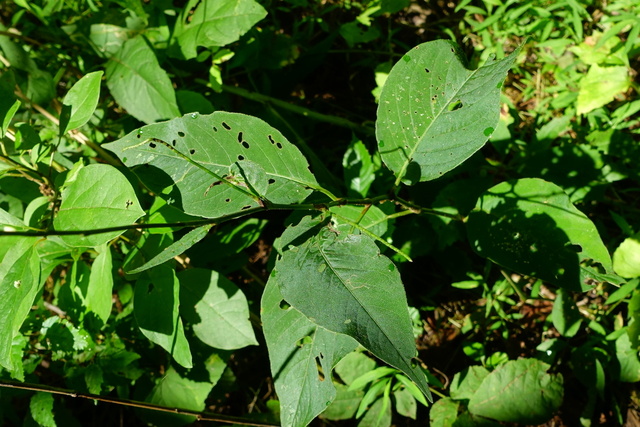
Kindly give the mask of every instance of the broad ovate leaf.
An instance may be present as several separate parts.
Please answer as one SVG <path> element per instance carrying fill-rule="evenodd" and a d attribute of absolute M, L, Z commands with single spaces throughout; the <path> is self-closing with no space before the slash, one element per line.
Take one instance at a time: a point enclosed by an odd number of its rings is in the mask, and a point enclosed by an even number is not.
<path fill-rule="evenodd" d="M 59 231 L 73 231 L 88 230 L 131 225 L 144 214 L 133 188 L 124 175 L 112 166 L 104 164 L 93 164 L 80 169 L 75 178 L 63 191 L 62 200 L 58 214 L 54 220 L 54 228 Z M 98 246 L 120 235 L 124 231 L 112 231 L 105 233 L 86 235 L 66 235 L 62 237 L 65 243 L 71 246 L 82 247 L 89 247 Z"/>
<path fill-rule="evenodd" d="M 140 35 L 126 41 L 118 51 L 110 58 L 106 68 L 106 79 L 107 85 L 116 102 L 137 119 L 146 123 L 152 123 L 162 120 L 172 119 L 181 115 L 177 105 L 175 92 L 170 79 L 166 73 L 160 66 L 154 52 L 141 35 Z"/>
<path fill-rule="evenodd" d="M 581 261 L 590 260 L 599 263 L 607 273 L 612 269 L 611 258 L 595 226 L 588 217 L 577 209 L 563 190 L 555 184 L 536 178 L 525 178 L 498 184 L 481 195 L 474 210 L 470 213 L 467 223 L 468 238 L 473 247 L 480 255 L 490 259 L 498 264 L 523 274 L 533 276 L 570 290 L 583 291 L 585 278 L 591 273 L 580 270 Z"/>
<path fill-rule="evenodd" d="M 616 273 L 623 277 L 631 278 L 640 277 L 640 233 L 636 233 L 636 234 L 624 240 L 615 251 L 613 255 L 613 267 Z"/>
<path fill-rule="evenodd" d="M 512 422 L 530 425 L 537 425 L 548 421 L 559 408 L 563 399 L 563 380 L 561 375 L 546 373 L 550 366 L 536 359 L 522 359 L 510 361 L 499 367 L 485 378 L 480 386 L 469 401 L 469 411 L 475 415 L 505 422 Z"/>
<path fill-rule="evenodd" d="M 184 8 L 177 20 L 173 35 L 177 40 L 182 53 L 186 59 L 196 58 L 197 54 L 197 46 L 203 46 L 208 48 L 227 45 L 236 41 L 267 14 L 266 10 L 254 0 L 236 0 L 212 1 L 190 0 Z"/>
<path fill-rule="evenodd" d="M 284 301 L 277 284 L 269 279 L 262 298 L 261 313 L 263 329 L 269 352 L 270 365 L 281 407 L 281 424 L 285 427 L 293 427 L 306 426 L 318 415 L 325 410 L 336 397 L 336 389 L 331 377 L 331 373 L 336 363 L 357 347 L 356 341 L 345 335 L 329 331 L 317 325 Z"/>
<path fill-rule="evenodd" d="M 181 272 L 178 276 L 181 287 L 180 297 L 181 305 L 181 312 L 185 320 L 192 326 L 194 334 L 203 342 L 215 348 L 227 350 L 232 350 L 258 344 L 255 337 L 249 317 L 249 307 L 245 296 L 237 286 L 223 276 L 214 271 L 200 268 L 193 268 Z"/>
<path fill-rule="evenodd" d="M 331 331 L 351 336 L 380 359 L 402 371 L 415 382 L 425 396 L 431 399 L 426 377 L 415 359 L 417 355 L 405 293 L 399 274 L 394 264 L 380 252 L 374 241 L 368 236 L 336 231 L 329 226 L 322 228 L 302 242 L 293 241 L 276 264 L 269 280 L 278 283 L 283 298 L 317 325 Z"/>
<path fill-rule="evenodd" d="M 192 368 L 192 358 L 189 344 L 184 333 L 183 323 L 179 315 L 179 297 L 180 285 L 174 270 L 169 266 L 165 264 L 150 270 L 142 277 L 136 281 L 134 295 L 134 315 L 140 329 L 149 340 L 159 345 L 172 355 L 176 362 L 186 368 Z"/>
<path fill-rule="evenodd" d="M 141 166 L 133 170 L 145 184 L 160 194 L 163 188 L 173 186 L 173 191 L 167 196 L 168 202 L 183 209 L 188 214 L 211 218 L 261 207 L 266 203 L 289 204 L 302 202 L 318 185 L 303 154 L 278 131 L 260 119 L 242 114 L 223 112 L 215 112 L 210 115 L 191 114 L 166 122 L 146 126 L 104 147 L 112 151 L 129 167 Z"/>
<path fill-rule="evenodd" d="M 421 44 L 409 51 L 392 69 L 383 87 L 379 102 L 376 129 L 379 150 L 386 165 L 393 171 L 397 178 L 408 184 L 436 179 L 460 164 L 483 146 L 497 126 L 499 119 L 499 101 L 501 85 L 521 48 L 502 60 L 488 62 L 476 70 L 468 69 L 463 55 L 458 46 L 450 41 L 440 40 Z"/>

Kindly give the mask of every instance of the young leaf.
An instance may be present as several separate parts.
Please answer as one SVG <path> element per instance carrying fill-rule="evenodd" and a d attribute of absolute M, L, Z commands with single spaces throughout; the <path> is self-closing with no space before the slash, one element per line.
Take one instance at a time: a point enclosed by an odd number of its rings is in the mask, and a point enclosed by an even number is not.
<path fill-rule="evenodd" d="M 402 181 L 409 184 L 436 179 L 460 164 L 483 146 L 495 129 L 499 120 L 499 101 L 501 84 L 519 52 L 520 48 L 503 60 L 489 62 L 477 70 L 468 70 L 459 47 L 450 41 L 438 40 L 419 45 L 408 52 L 391 70 L 381 93 L 376 124 L 376 134 L 380 153 L 384 162 L 396 175 L 398 183 Z"/>
<path fill-rule="evenodd" d="M 0 365 L 9 370 L 13 370 L 13 362 L 16 362 L 11 357 L 11 353 L 13 338 L 17 335 L 22 324 L 29 312 L 42 282 L 39 257 L 34 247 L 38 239 L 31 237 L 14 238 L 10 237 L 0 237 L 0 244 L 10 244 L 12 249 L 4 255 L 0 264 L 0 310 L 1 314 L 0 319 Z"/>
<path fill-rule="evenodd" d="M 211 223 L 203 226 L 195 228 L 182 237 L 179 241 L 175 242 L 163 249 L 163 251 L 141 266 L 126 272 L 128 274 L 136 274 L 144 271 L 161 264 L 183 253 L 205 237 L 213 225 Z"/>
<path fill-rule="evenodd" d="M 166 265 L 160 265 L 149 271 L 146 276 L 136 280 L 134 298 L 134 314 L 141 331 L 148 339 L 162 347 L 173 356 L 175 361 L 186 368 L 192 368 L 192 359 L 189 344 L 184 333 L 183 323 L 179 316 L 179 295 L 180 285 L 173 269 Z"/>
<path fill-rule="evenodd" d="M 190 0 L 184 8 L 177 21 L 174 31 L 174 35 L 186 60 L 197 57 L 196 47 L 203 46 L 208 48 L 227 45 L 236 41 L 254 25 L 268 14 L 266 10 L 259 4 L 253 0 L 235 0 L 220 2 L 203 2 L 199 0 Z"/>
<path fill-rule="evenodd" d="M 210 115 L 191 114 L 166 122 L 146 126 L 104 147 L 114 152 L 129 167 L 145 165 L 150 166 L 134 170 L 145 184 L 160 194 L 163 188 L 175 185 L 175 190 L 168 195 L 189 214 L 212 218 L 262 206 L 262 199 L 273 203 L 286 204 L 300 203 L 319 185 L 309 170 L 307 161 L 298 149 L 286 140 L 281 133 L 258 118 L 234 113 L 216 112 Z"/>
<path fill-rule="evenodd" d="M 534 276 L 570 290 L 582 290 L 584 285 L 582 278 L 586 273 L 580 271 L 580 262 L 587 259 L 600 263 L 608 273 L 612 268 L 611 259 L 593 223 L 570 202 L 569 198 L 560 187 L 537 178 L 527 178 L 499 184 L 486 191 L 479 199 L 467 222 L 468 238 L 475 250 L 481 255 L 490 259 L 498 264 L 524 274 Z"/>
<path fill-rule="evenodd" d="M 416 383 L 425 396 L 431 399 L 425 375 L 413 359 L 417 353 L 415 346 L 407 302 L 400 276 L 394 264 L 386 257 L 382 255 L 373 240 L 367 236 L 344 233 L 339 234 L 326 227 L 297 246 L 289 249 L 276 264 L 269 280 L 277 283 L 285 300 L 318 325 L 332 331 L 351 336 L 380 359 L 402 371 Z"/>
<path fill-rule="evenodd" d="M 106 67 L 106 80 L 108 88 L 118 104 L 127 110 L 127 112 L 139 120 L 149 124 L 157 121 L 171 119 L 180 115 L 176 100 L 175 91 L 167 74 L 160 66 L 154 53 L 142 36 L 137 36 L 126 41 L 121 48 L 109 61 Z"/>
<path fill-rule="evenodd" d="M 99 253 L 93 263 L 89 279 L 89 284 L 85 298 L 85 305 L 87 310 L 94 313 L 106 324 L 111 312 L 112 304 L 113 275 L 112 270 L 112 260 L 110 248 L 107 244 L 103 244 L 99 249 Z"/>
<path fill-rule="evenodd" d="M 230 350 L 242 348 L 251 345 L 258 345 L 249 318 L 249 307 L 245 296 L 237 286 L 227 279 L 214 271 L 197 268 L 192 268 L 177 274 L 181 287 L 180 295 L 181 311 L 184 319 L 191 325 L 196 336 L 206 344 L 219 349 Z"/>
<path fill-rule="evenodd" d="M 499 367 L 486 377 L 476 392 L 469 401 L 469 411 L 475 415 L 494 419 L 498 421 L 537 425 L 548 421 L 555 411 L 559 409 L 563 399 L 563 382 L 561 374 L 548 374 L 549 365 L 535 359 L 521 359 L 510 361 Z"/>
<path fill-rule="evenodd" d="M 357 343 L 348 336 L 331 332 L 314 324 L 296 309 L 286 304 L 276 283 L 270 279 L 263 294 L 261 306 L 263 329 L 268 348 L 271 369 L 281 406 L 281 422 L 284 427 L 306 426 L 332 402 L 336 395 L 335 387 L 331 378 L 331 371 L 339 360 L 357 347 Z"/>
<path fill-rule="evenodd" d="M 88 230 L 128 225 L 132 224 L 144 214 L 137 199 L 134 189 L 124 175 L 112 166 L 103 164 L 93 164 L 80 169 L 75 180 L 63 190 L 60 208 L 54 222 L 55 229 L 61 231 Z M 68 235 L 61 237 L 69 246 L 84 247 L 98 246 L 120 235 L 123 231 L 110 232 L 85 236 L 77 235 Z"/>
<path fill-rule="evenodd" d="M 66 123 L 60 122 L 60 134 L 62 135 L 68 131 L 78 128 L 88 122 L 94 112 L 99 100 L 100 90 L 100 84 L 103 73 L 102 71 L 95 71 L 84 76 L 77 82 L 73 86 L 66 95 L 63 101 L 63 105 L 70 108 L 70 112 L 69 119 Z"/>

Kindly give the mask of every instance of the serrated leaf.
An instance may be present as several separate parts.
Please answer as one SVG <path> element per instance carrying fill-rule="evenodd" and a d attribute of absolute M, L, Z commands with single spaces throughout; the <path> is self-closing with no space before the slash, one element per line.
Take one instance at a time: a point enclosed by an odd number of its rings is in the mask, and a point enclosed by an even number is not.
<path fill-rule="evenodd" d="M 498 368 L 487 376 L 469 402 L 469 411 L 475 415 L 490 418 L 498 421 L 537 425 L 548 421 L 559 408 L 563 399 L 563 383 L 561 374 L 548 374 L 549 365 L 535 359 L 521 359 L 508 362 Z"/>
<path fill-rule="evenodd" d="M 70 115 L 67 124 L 60 123 L 60 135 L 66 133 L 66 131 L 75 129 L 87 123 L 93 114 L 98 103 L 100 94 L 100 85 L 103 71 L 97 71 L 85 75 L 77 82 L 73 86 L 66 95 L 63 101 L 63 105 L 70 107 Z"/>
<path fill-rule="evenodd" d="M 496 185 L 481 195 L 466 224 L 470 243 L 479 254 L 505 267 L 527 275 L 534 276 L 570 290 L 582 291 L 584 284 L 581 277 L 588 273 L 580 271 L 580 262 L 589 259 L 601 264 L 606 271 L 612 271 L 611 259 L 593 223 L 571 203 L 569 197 L 556 185 L 537 178 L 525 178 Z"/>
<path fill-rule="evenodd" d="M 180 115 L 173 86 L 166 72 L 161 68 L 155 55 L 142 36 L 140 35 L 126 41 L 118 51 L 110 59 L 106 66 L 106 80 L 108 88 L 118 104 L 127 110 L 127 112 L 139 120 L 148 123 L 175 118 Z"/>
<path fill-rule="evenodd" d="M 203 46 L 208 48 L 227 45 L 236 41 L 253 26 L 267 15 L 266 10 L 259 4 L 253 0 L 229 0 L 217 2 L 203 2 L 199 0 L 190 0 L 183 10 L 176 22 L 174 33 L 185 59 L 195 58 L 197 54 L 196 47 Z"/>
<path fill-rule="evenodd" d="M 86 291 L 85 302 L 86 310 L 94 313 L 106 324 L 111 312 L 112 304 L 112 299 L 113 279 L 111 251 L 108 245 L 104 244 L 99 249 L 98 255 L 92 265 L 89 281 L 89 285 Z"/>
<path fill-rule="evenodd" d="M 445 40 L 437 40 L 419 45 L 410 50 L 391 70 L 381 93 L 376 124 L 378 147 L 384 162 L 395 174 L 398 180 L 409 184 L 436 179 L 460 164 L 483 146 L 497 126 L 499 119 L 499 101 L 501 85 L 521 48 L 504 59 L 490 62 L 475 70 L 468 70 L 462 53 L 456 44 Z"/>
<path fill-rule="evenodd" d="M 144 271 L 161 264 L 185 252 L 205 237 L 213 225 L 214 224 L 209 224 L 195 228 L 182 237 L 179 241 L 173 243 L 165 248 L 158 254 L 143 265 L 129 271 L 127 271 L 127 274 L 136 274 Z"/>
<path fill-rule="evenodd" d="M 133 170 L 145 184 L 160 194 L 163 188 L 174 185 L 174 190 L 167 197 L 189 214 L 212 218 L 263 206 L 261 198 L 276 204 L 290 204 L 302 202 L 318 184 L 309 170 L 307 161 L 298 149 L 286 140 L 281 133 L 258 118 L 235 113 L 216 112 L 210 115 L 191 114 L 166 122 L 146 126 L 104 147 L 114 152 L 129 167 L 147 165 Z"/>
<path fill-rule="evenodd" d="M 197 268 L 193 268 L 181 272 L 178 276 L 181 287 L 180 297 L 181 303 L 181 312 L 185 320 L 190 323 L 196 336 L 206 344 L 219 349 L 232 350 L 258 344 L 255 337 L 249 317 L 249 307 L 245 296 L 237 286 L 227 279 L 214 271 Z"/>
<path fill-rule="evenodd" d="M 12 357 L 12 343 L 26 317 L 31 309 L 34 299 L 40 290 L 41 282 L 40 259 L 34 247 L 38 239 L 31 237 L 9 238 L 2 236 L 0 240 L 0 244 L 11 243 L 11 250 L 5 254 L 0 264 L 0 311 L 2 315 L 0 319 L 0 365 L 11 371 L 14 369 L 13 365 L 15 361 Z"/>
<path fill-rule="evenodd" d="M 75 180 L 63 190 L 60 208 L 54 222 L 55 230 L 62 231 L 91 230 L 95 229 L 131 225 L 144 214 L 137 199 L 134 189 L 124 175 L 112 166 L 104 164 L 93 164 L 80 169 Z M 69 235 L 61 237 L 67 245 L 78 247 L 87 247 L 98 246 L 120 235 L 124 231 L 111 232 L 85 236 L 77 235 Z"/>
<path fill-rule="evenodd" d="M 331 332 L 314 324 L 296 309 L 285 304 L 277 284 L 269 279 L 263 295 L 261 306 L 261 315 L 265 337 L 269 351 L 270 366 L 281 405 L 281 422 L 284 427 L 293 427 L 306 426 L 332 402 L 336 395 L 335 387 L 331 379 L 331 371 L 339 360 L 357 347 L 357 343 L 348 336 Z"/>
<path fill-rule="evenodd" d="M 373 240 L 369 236 L 335 232 L 326 227 L 297 246 L 289 248 L 276 263 L 270 279 L 278 284 L 285 300 L 318 325 L 335 332 L 351 336 L 377 357 L 403 372 L 416 383 L 425 396 L 431 399 L 425 375 L 413 359 L 417 355 L 405 293 L 399 274 L 394 264 L 386 257 L 382 255 Z"/>
<path fill-rule="evenodd" d="M 146 276 L 136 280 L 134 295 L 134 315 L 140 329 L 147 338 L 162 347 L 173 356 L 174 360 L 185 368 L 192 368 L 192 359 L 189 344 L 184 333 L 183 323 L 179 316 L 179 293 L 180 285 L 173 269 L 166 265 L 161 265 L 148 272 Z"/>

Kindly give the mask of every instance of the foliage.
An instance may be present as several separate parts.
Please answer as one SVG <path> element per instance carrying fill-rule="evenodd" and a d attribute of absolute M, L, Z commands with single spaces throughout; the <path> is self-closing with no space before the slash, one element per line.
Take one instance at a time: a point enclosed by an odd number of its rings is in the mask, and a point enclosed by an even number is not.
<path fill-rule="evenodd" d="M 453 426 L 545 423 L 555 417 L 567 424 L 622 423 L 638 409 L 635 385 L 640 379 L 640 276 L 638 133 L 637 77 L 640 4 L 633 0 L 613 2 L 463 0 L 454 7 L 397 0 L 339 2 L 234 0 L 181 2 L 125 0 L 55 2 L 4 2 L 0 14 L 0 304 L 0 383 L 33 391 L 4 388 L 0 417 L 6 425 L 22 419 L 45 426 L 82 424 L 100 413 L 106 423 L 127 416 L 128 424 L 185 425 L 199 418 L 237 424 L 303 426 L 313 421 L 386 427 L 406 416 L 407 423 Z M 50 394 L 54 385 L 57 393 L 119 403 L 120 414 Z M 140 409 L 124 409 L 134 399 Z"/>

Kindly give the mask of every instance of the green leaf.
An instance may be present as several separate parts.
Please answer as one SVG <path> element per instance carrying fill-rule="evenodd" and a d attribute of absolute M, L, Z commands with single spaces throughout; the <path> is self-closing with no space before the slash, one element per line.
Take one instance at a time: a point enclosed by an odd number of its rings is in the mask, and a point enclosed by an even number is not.
<path fill-rule="evenodd" d="M 273 203 L 282 204 L 300 203 L 318 186 L 303 155 L 278 131 L 259 119 L 241 114 L 222 112 L 216 112 L 210 115 L 191 114 L 163 123 L 146 126 L 104 147 L 114 152 L 129 167 L 145 164 L 149 167 L 139 168 L 134 171 L 145 184 L 160 194 L 164 188 L 174 185 L 174 190 L 167 197 L 189 214 L 212 218 L 263 206 L 261 198 Z"/>
<path fill-rule="evenodd" d="M 229 0 L 221 2 L 203 2 L 199 0 L 191 0 L 184 8 L 177 21 L 174 31 L 174 35 L 186 60 L 197 57 L 197 46 L 203 46 L 208 48 L 227 45 L 236 41 L 259 21 L 263 19 L 267 14 L 266 10 L 259 4 L 253 0 Z"/>
<path fill-rule="evenodd" d="M 616 273 L 623 277 L 629 278 L 640 277 L 640 232 L 639 232 L 623 241 L 615 251 L 613 255 L 613 268 Z"/>
<path fill-rule="evenodd" d="M 585 272 L 580 272 L 580 262 L 590 259 L 601 264 L 606 271 L 611 271 L 612 266 L 610 257 L 592 221 L 572 205 L 567 195 L 557 185 L 535 178 L 526 178 L 499 184 L 486 191 L 479 199 L 467 222 L 468 238 L 474 248 L 480 255 L 490 259 L 498 264 L 524 274 L 534 276 L 570 290 L 580 291 L 586 287 L 583 282 Z"/>
<path fill-rule="evenodd" d="M 89 284 L 86 293 L 84 302 L 87 310 L 92 312 L 106 324 L 111 312 L 112 304 L 113 275 L 112 268 L 112 258 L 110 248 L 106 243 L 98 248 L 98 255 L 93 262 L 89 279 Z"/>
<path fill-rule="evenodd" d="M 269 280 L 277 283 L 285 300 L 318 325 L 335 332 L 350 335 L 377 357 L 403 372 L 416 383 L 425 396 L 431 399 L 425 375 L 414 359 L 417 354 L 412 331 L 412 326 L 403 286 L 395 265 L 386 257 L 382 255 L 372 239 L 367 236 L 344 233 L 339 234 L 326 227 L 297 246 L 291 248 L 277 261 Z"/>
<path fill-rule="evenodd" d="M 0 226 L 4 229 L 25 229 L 27 228 L 23 221 L 0 207 Z"/>
<path fill-rule="evenodd" d="M 127 112 L 139 120 L 148 123 L 164 120 L 171 119 L 180 115 L 173 86 L 166 72 L 161 68 L 153 51 L 147 44 L 142 36 L 137 36 L 126 41 L 110 60 L 106 66 L 106 79 L 108 88 L 118 104 L 127 110 Z"/>
<path fill-rule="evenodd" d="M 396 175 L 397 183 L 401 180 L 408 184 L 436 179 L 460 164 L 483 146 L 497 126 L 499 119 L 499 102 L 501 85 L 521 48 L 502 60 L 489 62 L 477 70 L 467 70 L 463 56 L 457 45 L 449 41 L 439 40 L 418 45 L 411 50 L 392 68 L 381 93 L 376 124 L 378 147 L 384 162 Z"/>
<path fill-rule="evenodd" d="M 534 359 L 522 359 L 514 361 L 510 361 L 498 368 L 486 377 L 469 402 L 469 411 L 475 415 L 494 419 L 498 421 L 537 425 L 548 421 L 559 408 L 563 399 L 563 383 L 561 374 L 548 374 L 549 365 Z"/>
<path fill-rule="evenodd" d="M 149 395 L 146 401 L 150 403 L 170 408 L 176 408 L 202 412 L 205 408 L 205 401 L 214 386 L 209 382 L 197 382 L 181 376 L 173 367 L 169 367 L 164 377 L 158 382 Z M 162 412 L 150 411 L 144 413 L 144 419 L 156 425 L 184 425 L 192 423 L 197 420 L 192 416 L 174 414 L 169 414 Z"/>
<path fill-rule="evenodd" d="M 54 427 L 57 425 L 55 421 L 53 412 L 54 402 L 53 396 L 51 393 L 37 392 L 31 398 L 29 408 L 30 406 L 30 412 L 33 419 L 39 426 L 46 427 Z"/>
<path fill-rule="evenodd" d="M 14 238 L 2 236 L 0 240 L 1 245 L 10 244 L 11 250 L 4 255 L 0 264 L 0 311 L 2 315 L 0 319 L 0 365 L 11 371 L 15 360 L 11 358 L 12 343 L 14 338 L 19 332 L 21 326 L 30 311 L 36 296 L 44 279 L 41 275 L 39 257 L 34 247 L 38 239 L 31 237 Z"/>
<path fill-rule="evenodd" d="M 335 371 L 343 382 L 348 385 L 352 384 L 356 379 L 375 369 L 376 365 L 376 361 L 359 351 L 355 351 L 350 353 L 340 360 L 336 366 Z"/>
<path fill-rule="evenodd" d="M 416 400 L 413 396 L 411 392 L 406 388 L 402 388 L 402 389 L 394 391 L 393 394 L 395 401 L 395 406 L 396 410 L 399 414 L 412 419 L 416 420 L 417 405 Z"/>
<path fill-rule="evenodd" d="M 141 331 L 148 339 L 162 347 L 173 356 L 175 361 L 186 368 L 192 368 L 192 359 L 189 344 L 184 333 L 183 323 L 179 316 L 179 295 L 180 285 L 173 269 L 166 265 L 161 265 L 148 272 L 146 276 L 137 280 L 135 285 L 134 302 L 134 314 Z"/>
<path fill-rule="evenodd" d="M 104 164 L 93 164 L 80 169 L 75 180 L 63 190 L 60 208 L 54 222 L 55 229 L 59 231 L 91 230 L 102 228 L 131 225 L 144 214 L 137 199 L 134 189 L 124 175 L 112 166 Z M 98 246 L 120 235 L 124 231 L 114 231 L 105 233 L 84 236 L 78 235 L 69 235 L 61 237 L 68 245 L 76 247 L 91 247 Z"/>
<path fill-rule="evenodd" d="M 342 384 L 334 383 L 336 390 L 336 395 L 334 400 L 320 416 L 325 419 L 336 420 L 346 420 L 354 417 L 364 394 L 363 390 L 348 390 L 348 387 Z"/>
<path fill-rule="evenodd" d="M 305 426 L 330 405 L 336 395 L 335 387 L 331 379 L 331 371 L 339 360 L 357 347 L 357 343 L 350 337 L 329 331 L 313 323 L 297 310 L 285 303 L 278 287 L 275 282 L 269 279 L 263 295 L 261 306 L 263 329 L 269 352 L 270 366 L 281 405 L 281 422 L 283 427 L 292 427 Z"/>
<path fill-rule="evenodd" d="M 375 167 L 370 154 L 362 141 L 357 140 L 352 142 L 343 157 L 342 163 L 344 170 L 344 180 L 349 192 L 349 196 L 354 197 L 366 197 L 370 187 L 375 179 Z"/>
<path fill-rule="evenodd" d="M 460 403 L 447 397 L 439 400 L 430 408 L 429 418 L 430 426 L 435 427 L 448 427 L 453 426 L 458 414 L 458 410 Z"/>
<path fill-rule="evenodd" d="M 391 412 L 391 405 L 384 402 L 385 398 L 381 398 L 376 400 L 368 411 L 358 425 L 358 427 L 387 427 L 391 426 L 392 415 Z"/>
<path fill-rule="evenodd" d="M 638 357 L 638 349 L 632 347 L 628 334 L 623 334 L 615 341 L 616 356 L 620 365 L 620 381 L 624 382 L 635 383 L 640 381 L 640 361 Z"/>
<path fill-rule="evenodd" d="M 177 274 L 181 287 L 180 295 L 181 307 L 181 312 L 185 321 L 191 324 L 195 335 L 202 341 L 212 347 L 227 350 L 239 349 L 251 345 L 258 345 L 249 318 L 249 307 L 245 296 L 237 286 L 227 279 L 214 271 L 197 268 L 192 268 Z"/>
<path fill-rule="evenodd" d="M 575 303 L 568 292 L 560 288 L 557 292 L 552 311 L 551 318 L 554 326 L 562 336 L 570 338 L 576 335 L 582 323 L 582 317 Z"/>
<path fill-rule="evenodd" d="M 129 271 L 127 271 L 127 274 L 136 274 L 144 271 L 161 264 L 183 253 L 201 240 L 207 235 L 213 224 L 208 224 L 203 226 L 195 228 L 182 237 L 179 241 L 175 242 L 163 249 L 163 251 L 158 254 L 143 265 Z"/>
<path fill-rule="evenodd" d="M 489 371 L 485 368 L 481 366 L 470 366 L 462 371 L 455 374 L 450 387 L 450 395 L 452 399 L 459 400 L 468 400 L 475 394 L 485 378 L 489 375 Z"/>
<path fill-rule="evenodd" d="M 101 80 L 103 73 L 102 71 L 95 71 L 84 76 L 77 82 L 73 86 L 66 95 L 63 101 L 63 106 L 70 106 L 70 116 L 67 124 L 60 123 L 60 134 L 62 135 L 68 131 L 75 129 L 87 123 L 93 114 L 99 101 Z"/>
<path fill-rule="evenodd" d="M 602 66 L 595 64 L 590 67 L 586 75 L 579 82 L 580 88 L 577 100 L 577 114 L 585 114 L 595 109 L 603 106 L 614 100 L 617 95 L 626 91 L 631 84 L 631 80 L 627 66 Z"/>
<path fill-rule="evenodd" d="M 379 367 L 363 374 L 355 379 L 350 385 L 349 388 L 351 390 L 361 389 L 365 388 L 367 384 L 374 382 L 379 379 L 383 377 L 390 375 L 398 371 L 396 369 L 382 366 L 384 367 Z"/>

